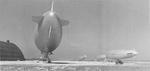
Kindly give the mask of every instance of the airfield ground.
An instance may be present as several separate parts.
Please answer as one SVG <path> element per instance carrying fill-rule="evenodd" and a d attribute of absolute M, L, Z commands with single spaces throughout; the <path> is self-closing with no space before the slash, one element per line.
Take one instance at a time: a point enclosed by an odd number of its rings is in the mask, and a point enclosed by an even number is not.
<path fill-rule="evenodd" d="M 150 62 L 131 62 L 125 63 L 121 65 L 116 65 L 115 63 L 111 62 L 104 62 L 88 61 L 54 61 L 50 64 L 40 61 L 0 61 L 0 71 L 150 71 Z"/>

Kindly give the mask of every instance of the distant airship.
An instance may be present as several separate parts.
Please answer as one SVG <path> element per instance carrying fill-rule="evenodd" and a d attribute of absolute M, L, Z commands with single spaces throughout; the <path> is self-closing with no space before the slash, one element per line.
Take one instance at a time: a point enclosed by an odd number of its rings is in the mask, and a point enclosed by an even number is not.
<path fill-rule="evenodd" d="M 48 63 L 51 63 L 51 61 L 49 57 L 49 54 L 53 54 L 51 53 L 57 48 L 61 41 L 62 35 L 62 27 L 65 25 L 69 24 L 69 21 L 65 20 L 61 18 L 55 13 L 53 9 L 54 9 L 54 0 L 52 0 L 51 4 L 51 8 L 50 11 L 45 12 L 43 15 L 39 16 L 34 16 L 32 17 L 32 21 L 38 24 L 38 25 L 35 38 L 35 43 L 37 47 L 41 52 L 42 56 L 42 60 L 44 61 L 48 61 Z"/>
<path fill-rule="evenodd" d="M 139 53 L 135 50 L 112 50 L 110 51 L 109 51 L 105 54 L 98 57 L 97 56 L 97 60 L 101 60 L 104 59 L 104 61 L 115 61 L 116 64 L 123 64 L 123 61 L 120 59 L 125 59 L 133 57 L 137 55 Z"/>

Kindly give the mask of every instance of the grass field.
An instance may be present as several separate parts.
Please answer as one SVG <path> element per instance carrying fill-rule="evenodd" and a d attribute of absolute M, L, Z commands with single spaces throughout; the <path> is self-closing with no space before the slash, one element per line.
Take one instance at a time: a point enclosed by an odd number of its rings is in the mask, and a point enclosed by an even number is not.
<path fill-rule="evenodd" d="M 52 61 L 54 62 L 50 64 L 42 62 L 34 61 L 0 61 L 0 71 L 150 71 L 150 63 L 148 62 L 139 62 L 125 63 L 121 65 L 117 65 L 114 63 L 106 62 L 102 62 L 86 61 Z"/>

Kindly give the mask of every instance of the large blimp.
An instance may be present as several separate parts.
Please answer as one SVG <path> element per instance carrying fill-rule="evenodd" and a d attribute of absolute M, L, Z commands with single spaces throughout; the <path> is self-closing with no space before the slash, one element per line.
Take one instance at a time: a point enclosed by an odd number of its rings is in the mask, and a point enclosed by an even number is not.
<path fill-rule="evenodd" d="M 38 49 L 40 50 L 43 57 L 41 58 L 45 61 L 48 61 L 49 63 L 51 62 L 49 56 L 47 55 L 52 54 L 53 51 L 57 48 L 61 41 L 62 35 L 62 28 L 63 26 L 68 24 L 69 22 L 66 20 L 64 20 L 57 15 L 53 10 L 54 0 L 52 0 L 51 6 L 51 10 L 44 13 L 43 15 L 39 16 L 33 16 L 32 19 L 34 22 L 38 24 L 37 32 L 36 35 L 35 39 L 35 43 Z"/>

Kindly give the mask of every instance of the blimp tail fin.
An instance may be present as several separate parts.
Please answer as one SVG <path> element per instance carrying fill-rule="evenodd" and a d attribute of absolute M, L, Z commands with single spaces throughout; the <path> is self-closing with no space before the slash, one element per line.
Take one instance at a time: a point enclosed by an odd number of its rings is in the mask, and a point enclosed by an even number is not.
<path fill-rule="evenodd" d="M 41 23 L 43 19 L 43 16 L 32 16 L 32 21 L 36 23 Z"/>
<path fill-rule="evenodd" d="M 65 26 L 69 24 L 69 21 L 67 20 L 61 19 L 60 21 L 63 27 L 64 26 Z"/>
<path fill-rule="evenodd" d="M 50 11 L 53 12 L 54 12 L 54 0 L 52 0 L 51 4 L 51 8 Z"/>

